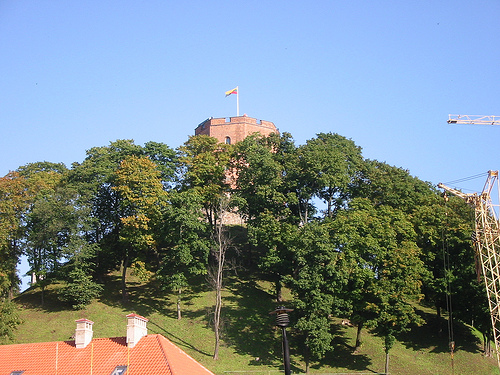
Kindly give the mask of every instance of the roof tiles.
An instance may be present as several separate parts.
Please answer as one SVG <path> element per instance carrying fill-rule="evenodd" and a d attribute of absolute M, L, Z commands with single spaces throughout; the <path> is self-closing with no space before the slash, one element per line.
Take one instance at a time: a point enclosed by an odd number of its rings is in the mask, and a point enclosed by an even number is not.
<path fill-rule="evenodd" d="M 117 366 L 128 366 L 125 375 L 144 375 L 148 374 L 163 375 L 209 375 L 213 373 L 204 367 L 162 335 L 154 334 L 143 337 L 134 348 L 128 348 L 125 337 L 111 338 L 95 338 L 84 348 L 79 349 L 75 347 L 74 341 L 5 345 L 0 346 L 0 375 L 9 375 L 14 371 L 24 370 L 23 375 L 79 375 L 83 374 L 98 375 L 110 375 Z"/>

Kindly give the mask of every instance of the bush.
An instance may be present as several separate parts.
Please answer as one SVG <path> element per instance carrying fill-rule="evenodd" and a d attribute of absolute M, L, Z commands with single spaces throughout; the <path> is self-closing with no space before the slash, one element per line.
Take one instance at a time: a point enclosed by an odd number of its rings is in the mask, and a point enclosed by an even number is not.
<path fill-rule="evenodd" d="M 64 287 L 60 290 L 58 297 L 60 301 L 71 304 L 73 309 L 78 310 L 83 309 L 102 293 L 103 287 L 93 281 L 91 276 L 86 274 L 82 269 L 75 269 L 69 273 L 69 277 L 71 281 Z"/>
<path fill-rule="evenodd" d="M 21 319 L 19 318 L 17 305 L 12 302 L 7 300 L 0 300 L 0 343 L 4 344 L 13 339 L 14 337 L 14 332 L 17 328 L 18 325 L 22 323 Z"/>

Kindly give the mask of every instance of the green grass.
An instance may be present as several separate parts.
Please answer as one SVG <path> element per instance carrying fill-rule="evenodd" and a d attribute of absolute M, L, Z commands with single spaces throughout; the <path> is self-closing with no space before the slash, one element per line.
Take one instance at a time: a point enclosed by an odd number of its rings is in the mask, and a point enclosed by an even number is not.
<path fill-rule="evenodd" d="M 224 375 L 264 375 L 278 374 L 281 367 L 281 332 L 274 327 L 274 318 L 268 314 L 277 307 L 270 294 L 271 286 L 265 282 L 230 279 L 224 293 L 224 341 L 220 349 L 219 360 L 212 360 L 214 342 L 210 314 L 214 299 L 213 292 L 200 287 L 185 294 L 183 305 L 183 319 L 176 320 L 175 296 L 161 292 L 153 283 L 141 284 L 137 281 L 129 282 L 130 302 L 122 305 L 118 277 L 111 275 L 106 281 L 105 294 L 82 311 L 69 310 L 56 300 L 57 285 L 52 286 L 46 291 L 44 307 L 40 305 L 40 290 L 31 288 L 15 299 L 21 308 L 21 316 L 24 321 L 17 331 L 14 343 L 40 342 L 70 340 L 75 331 L 75 319 L 86 318 L 94 321 L 94 337 L 114 337 L 126 335 L 126 315 L 134 312 L 149 318 L 148 332 L 162 334 L 216 374 Z M 457 348 L 452 361 L 448 346 L 448 337 L 445 321 L 438 322 L 432 309 L 419 308 L 427 323 L 399 337 L 390 355 L 390 373 L 394 375 L 400 374 L 437 375 L 499 375 L 496 359 L 482 357 L 479 337 L 472 328 L 462 324 L 455 324 L 455 339 Z M 355 327 L 342 326 L 339 319 L 333 319 L 336 332 L 334 347 L 320 363 L 313 363 L 310 372 L 314 374 L 368 374 L 383 373 L 385 358 L 382 339 L 364 331 L 362 349 L 356 354 L 352 354 L 356 331 Z M 292 370 L 295 374 L 304 372 L 305 366 L 301 358 L 292 353 Z M 289 340 L 292 346 L 298 344 L 294 341 L 292 313 Z M 439 322 L 445 330 L 439 335 Z"/>

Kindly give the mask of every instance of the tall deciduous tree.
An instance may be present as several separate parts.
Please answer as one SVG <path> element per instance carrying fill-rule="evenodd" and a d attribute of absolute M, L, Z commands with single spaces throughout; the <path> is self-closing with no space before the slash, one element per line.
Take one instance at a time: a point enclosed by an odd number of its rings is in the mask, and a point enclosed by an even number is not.
<path fill-rule="evenodd" d="M 313 194 L 324 201 L 326 204 L 326 216 L 331 218 L 339 208 L 343 207 L 349 198 L 349 188 L 353 183 L 358 175 L 362 164 L 361 149 L 351 140 L 337 134 L 329 133 L 320 133 L 314 138 L 307 141 L 305 145 L 300 147 L 300 155 L 303 165 L 301 178 L 309 181 Z"/>
<path fill-rule="evenodd" d="M 220 218 L 218 217 L 220 200 L 223 195 L 227 194 L 230 190 L 231 181 L 229 172 L 231 156 L 231 146 L 227 144 L 219 144 L 216 138 L 203 135 L 191 136 L 184 145 L 179 148 L 180 154 L 180 163 L 183 174 L 183 189 L 191 189 L 192 193 L 200 196 L 202 200 L 206 219 L 214 231 Z"/>
<path fill-rule="evenodd" d="M 330 316 L 344 309 L 345 302 L 341 292 L 345 287 L 354 267 L 351 260 L 338 250 L 332 236 L 330 222 L 311 222 L 299 229 L 294 237 L 289 237 L 288 246 L 291 252 L 293 269 L 291 275 L 286 278 L 288 284 L 294 297 L 293 301 L 298 319 L 294 326 L 301 341 L 300 348 L 306 364 L 306 373 L 308 373 L 311 361 L 321 359 L 327 351 L 331 349 L 332 338 Z"/>
<path fill-rule="evenodd" d="M 209 234 L 208 222 L 201 219 L 203 211 L 201 196 L 194 194 L 189 190 L 182 191 L 170 190 L 164 216 L 163 237 L 161 245 L 161 262 L 157 275 L 165 289 L 172 290 L 177 293 L 177 318 L 182 319 L 181 304 L 183 291 L 189 286 L 188 280 L 194 276 L 206 274 L 207 270 L 208 255 L 210 250 L 211 242 Z"/>
<path fill-rule="evenodd" d="M 226 223 L 223 218 L 232 210 L 232 198 L 230 194 L 231 185 L 234 181 L 231 172 L 231 146 L 226 144 L 219 144 L 216 138 L 201 135 L 192 137 L 180 148 L 180 161 L 184 178 L 184 184 L 182 188 L 200 197 L 204 211 L 204 219 L 209 225 L 209 236 L 211 240 L 209 266 L 212 284 L 215 292 L 214 323 L 215 343 L 213 359 L 218 359 L 220 340 L 223 275 L 225 264 L 225 255 L 228 248 L 228 241 Z"/>
<path fill-rule="evenodd" d="M 176 157 L 174 151 L 164 144 L 155 142 L 147 142 L 144 147 L 135 144 L 133 140 L 116 140 L 107 146 L 90 148 L 87 152 L 87 158 L 81 163 L 74 163 L 68 179 L 76 188 L 79 194 L 78 205 L 89 209 L 88 220 L 89 229 L 85 230 L 85 237 L 89 243 L 99 243 L 99 250 L 96 256 L 96 264 L 98 275 L 101 276 L 122 263 L 122 246 L 124 242 L 120 242 L 120 231 L 122 227 L 122 218 L 126 217 L 119 192 L 115 189 L 117 176 L 116 172 L 121 162 L 129 156 L 142 157 L 149 157 L 155 164 L 160 172 L 161 182 L 166 188 L 174 178 L 175 170 L 174 166 Z"/>
<path fill-rule="evenodd" d="M 17 172 L 11 172 L 0 179 L 0 295 L 12 299 L 15 291 L 18 287 L 19 281 L 17 274 L 16 266 L 19 261 L 21 254 L 20 240 L 22 239 L 21 226 L 21 220 L 28 206 L 28 196 L 26 179 Z"/>
<path fill-rule="evenodd" d="M 0 343 L 6 343 L 13 338 L 15 330 L 21 322 L 19 316 L 17 306 L 10 300 L 14 297 L 14 293 L 18 288 L 19 280 L 16 267 L 21 255 L 21 249 L 18 243 L 22 240 L 21 225 L 21 221 L 27 207 L 27 200 L 28 200 L 26 180 L 16 172 L 10 172 L 5 176 L 0 179 Z"/>
<path fill-rule="evenodd" d="M 277 141 L 282 139 L 275 136 L 268 138 L 252 135 L 235 145 L 235 155 L 233 163 L 237 171 L 238 178 L 236 182 L 237 192 L 238 196 L 242 198 L 242 203 L 240 206 L 240 211 L 250 222 L 259 216 L 262 212 L 266 211 L 270 213 L 274 216 L 281 217 L 288 214 L 284 212 L 286 200 L 284 183 L 283 178 L 285 173 L 282 160 L 285 156 L 289 157 L 290 152 L 279 149 L 280 145 Z"/>
<path fill-rule="evenodd" d="M 290 252 L 287 246 L 289 236 L 293 236 L 301 223 L 307 223 L 309 215 L 313 210 L 310 202 L 312 195 L 305 182 L 300 179 L 301 173 L 297 148 L 289 134 L 285 133 L 281 135 L 272 134 L 268 137 L 251 136 L 236 145 L 235 158 L 235 163 L 238 174 L 236 194 L 240 199 L 240 211 L 246 216 L 250 242 L 257 251 L 256 259 L 264 277 L 274 283 L 277 301 L 281 301 L 281 291 L 284 277 L 291 273 L 291 261 Z"/>
<path fill-rule="evenodd" d="M 386 358 L 386 372 L 388 372 L 389 352 L 392 347 L 395 334 L 406 330 L 413 324 L 418 324 L 423 321 L 416 313 L 413 304 L 422 298 L 421 290 L 422 282 L 427 273 L 421 258 L 421 251 L 415 242 L 416 234 L 407 214 L 389 206 L 376 207 L 367 199 L 358 199 L 351 201 L 349 210 L 339 215 L 336 221 L 336 235 L 339 241 L 339 248 L 349 249 L 356 258 L 358 278 L 351 284 L 351 301 L 352 317 L 359 327 L 366 325 L 383 336 L 385 340 Z"/>
<path fill-rule="evenodd" d="M 36 276 L 37 284 L 42 288 L 42 305 L 43 303 L 45 285 L 49 282 L 48 276 L 59 268 L 64 248 L 67 244 L 71 234 L 75 229 L 76 223 L 73 202 L 74 194 L 62 181 L 64 174 L 68 172 L 64 165 L 53 163 L 43 162 L 29 164 L 19 168 L 20 173 L 27 179 L 29 199 L 30 204 L 24 220 L 25 240 L 23 245 L 32 273 Z"/>
<path fill-rule="evenodd" d="M 226 267 L 226 257 L 232 245 L 227 225 L 225 223 L 225 216 L 230 213 L 231 197 L 226 195 L 220 197 L 216 215 L 219 219 L 212 233 L 212 242 L 210 254 L 212 259 L 208 270 L 209 280 L 215 292 L 214 321 L 214 325 L 215 341 L 213 358 L 217 360 L 219 356 L 219 350 L 221 341 L 222 319 L 222 308 L 223 304 L 222 297 L 224 274 Z"/>
<path fill-rule="evenodd" d="M 127 300 L 126 277 L 128 267 L 139 255 L 148 250 L 156 250 L 160 229 L 163 208 L 166 203 L 166 194 L 160 177 L 161 173 L 153 162 L 147 157 L 139 157 L 132 155 L 125 158 L 116 172 L 117 177 L 113 189 L 119 193 L 121 210 L 121 226 L 119 240 L 123 244 L 121 257 L 122 265 L 122 293 L 123 301 Z"/>

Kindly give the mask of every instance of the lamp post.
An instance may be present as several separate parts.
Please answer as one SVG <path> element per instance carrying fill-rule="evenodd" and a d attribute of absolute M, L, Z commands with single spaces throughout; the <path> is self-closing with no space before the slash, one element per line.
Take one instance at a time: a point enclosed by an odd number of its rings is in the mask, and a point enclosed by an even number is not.
<path fill-rule="evenodd" d="M 285 375 L 291 375 L 290 365 L 290 361 L 289 346 L 286 334 L 286 328 L 289 324 L 290 320 L 289 319 L 288 313 L 294 310 L 290 309 L 280 306 L 274 311 L 270 312 L 270 314 L 276 314 L 276 325 L 282 328 L 282 345 L 283 357 L 284 371 Z"/>

